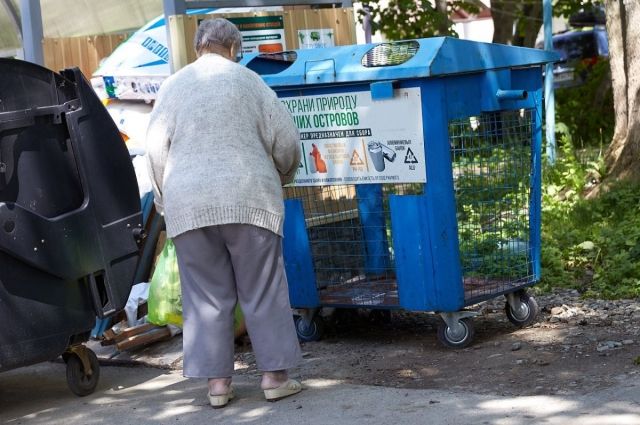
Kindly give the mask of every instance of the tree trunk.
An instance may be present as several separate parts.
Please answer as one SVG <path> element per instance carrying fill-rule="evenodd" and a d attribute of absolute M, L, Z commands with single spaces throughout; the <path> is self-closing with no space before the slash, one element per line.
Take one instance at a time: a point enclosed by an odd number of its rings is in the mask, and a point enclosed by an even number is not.
<path fill-rule="evenodd" d="M 528 1 L 522 5 L 522 12 L 517 23 L 517 30 L 514 39 L 514 44 L 518 46 L 527 47 L 534 47 L 536 38 L 540 28 L 542 25 L 542 0 Z"/>
<path fill-rule="evenodd" d="M 513 42 L 515 16 L 518 14 L 518 7 L 516 3 L 510 0 L 493 0 L 491 3 L 491 12 L 494 28 L 493 43 L 508 44 L 512 44 Z"/>
<path fill-rule="evenodd" d="M 448 13 L 447 0 L 435 0 L 436 11 L 440 13 L 440 17 L 438 21 L 438 26 L 437 31 L 439 36 L 449 35 L 449 18 Z"/>
<path fill-rule="evenodd" d="M 542 25 L 542 18 L 543 6 L 542 1 L 538 0 L 532 4 L 528 14 L 525 14 L 524 32 L 523 45 L 525 47 L 534 47 L 537 36 Z"/>
<path fill-rule="evenodd" d="M 629 178 L 640 182 L 640 4 L 634 0 L 606 0 L 605 4 L 610 56 L 610 62 L 613 90 L 615 117 L 615 127 L 613 139 L 606 154 L 606 161 L 608 173 L 605 183 L 610 183 L 616 180 Z"/>

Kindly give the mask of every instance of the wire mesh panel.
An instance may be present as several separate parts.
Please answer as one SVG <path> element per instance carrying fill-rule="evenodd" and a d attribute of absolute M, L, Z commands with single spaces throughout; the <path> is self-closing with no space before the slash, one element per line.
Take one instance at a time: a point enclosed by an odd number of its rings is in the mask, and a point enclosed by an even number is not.
<path fill-rule="evenodd" d="M 368 51 L 361 59 L 361 64 L 366 67 L 378 67 L 399 65 L 404 63 L 416 55 L 420 45 L 417 41 L 398 41 L 400 42 L 384 43 L 379 44 Z"/>
<path fill-rule="evenodd" d="M 391 220 L 388 197 L 394 195 L 423 194 L 424 184 L 385 184 L 383 185 L 347 185 L 285 188 L 285 196 L 289 199 L 298 199 L 302 201 L 320 298 L 323 304 L 343 305 L 384 306 L 398 305 L 397 286 L 395 276 L 394 256 L 391 239 Z"/>
<path fill-rule="evenodd" d="M 517 110 L 490 113 L 449 122 L 449 133 L 452 155 L 460 254 L 466 302 L 479 301 L 530 283 L 534 281 L 530 235 L 529 208 L 532 165 L 532 110 Z"/>

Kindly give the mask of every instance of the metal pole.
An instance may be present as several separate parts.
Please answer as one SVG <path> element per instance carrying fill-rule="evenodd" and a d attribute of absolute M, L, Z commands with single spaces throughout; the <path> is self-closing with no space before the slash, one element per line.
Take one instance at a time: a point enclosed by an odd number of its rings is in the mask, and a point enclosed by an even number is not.
<path fill-rule="evenodd" d="M 363 21 L 363 28 L 365 35 L 365 43 L 369 45 L 372 41 L 371 15 L 371 11 L 369 6 L 365 6 L 364 8 L 365 14 Z"/>
<path fill-rule="evenodd" d="M 544 91 L 546 118 L 546 135 L 547 143 L 546 147 L 547 157 L 549 164 L 554 165 L 556 158 L 555 120 L 554 78 L 553 75 L 553 64 L 549 63 L 546 67 L 544 86 Z M 543 0 L 544 42 L 545 51 L 553 51 L 552 34 L 552 5 L 551 0 Z"/>
<path fill-rule="evenodd" d="M 43 37 L 43 28 L 40 3 L 40 0 L 20 0 L 22 31 L 22 38 L 24 54 L 24 60 L 35 63 L 40 65 L 44 65 L 44 60 L 42 43 Z"/>
<path fill-rule="evenodd" d="M 186 14 L 187 7 L 185 0 L 163 0 L 163 7 L 165 23 L 166 30 L 167 36 L 167 46 L 170 52 L 171 50 L 171 38 L 169 20 L 169 16 L 176 15 L 182 15 Z M 172 58 L 172 55 L 169 55 L 170 72 L 173 73 L 175 70 Z"/>

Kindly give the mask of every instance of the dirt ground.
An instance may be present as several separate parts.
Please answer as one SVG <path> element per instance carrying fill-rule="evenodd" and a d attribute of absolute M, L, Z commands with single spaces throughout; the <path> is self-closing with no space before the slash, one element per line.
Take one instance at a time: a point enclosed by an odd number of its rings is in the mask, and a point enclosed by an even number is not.
<path fill-rule="evenodd" d="M 583 394 L 615 385 L 626 380 L 640 380 L 640 367 L 637 363 L 640 355 L 640 322 L 630 315 L 629 311 L 640 312 L 640 306 L 633 300 L 618 309 L 604 302 L 597 304 L 597 311 L 572 307 L 584 305 L 578 296 L 536 296 L 541 308 L 538 322 L 529 328 L 517 329 L 508 321 L 504 312 L 504 299 L 497 299 L 479 307 L 482 314 L 474 319 L 476 335 L 471 347 L 458 350 L 443 347 L 437 340 L 438 315 L 423 313 L 392 312 L 390 320 L 371 319 L 367 311 L 343 310 L 326 317 L 326 333 L 321 341 L 302 344 L 305 362 L 295 373 L 302 379 L 324 378 L 342 380 L 348 383 L 403 388 L 464 390 L 478 393 L 511 396 L 542 394 Z M 237 356 L 238 373 L 252 375 L 257 374 L 253 355 L 246 340 Z M 575 313 L 570 319 L 553 317 L 552 308 L 559 305 Z"/>

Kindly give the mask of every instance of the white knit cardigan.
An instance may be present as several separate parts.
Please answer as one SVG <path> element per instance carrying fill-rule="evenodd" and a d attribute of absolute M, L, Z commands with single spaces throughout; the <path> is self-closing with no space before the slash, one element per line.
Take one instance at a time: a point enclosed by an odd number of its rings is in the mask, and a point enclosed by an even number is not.
<path fill-rule="evenodd" d="M 282 184 L 292 181 L 300 162 L 300 143 L 298 131 L 289 113 L 273 92 L 255 72 L 215 54 L 206 54 L 170 77 L 163 83 L 151 115 L 147 136 L 147 154 L 150 175 L 158 208 L 164 211 L 168 237 L 174 237 L 190 230 L 215 225 L 236 223 L 251 224 L 282 235 L 284 213 Z"/>

